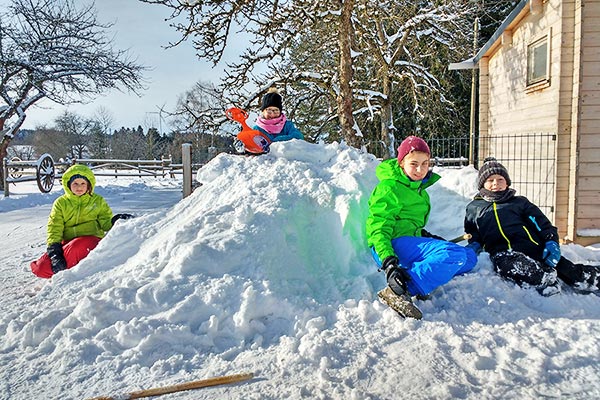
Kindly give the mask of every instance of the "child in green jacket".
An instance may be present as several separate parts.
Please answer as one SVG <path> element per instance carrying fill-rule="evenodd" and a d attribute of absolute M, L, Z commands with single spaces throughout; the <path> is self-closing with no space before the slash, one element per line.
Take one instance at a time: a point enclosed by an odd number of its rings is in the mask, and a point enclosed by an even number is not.
<path fill-rule="evenodd" d="M 30 264 L 33 274 L 43 278 L 49 278 L 56 273 L 72 267 L 88 255 L 96 246 L 117 219 L 126 219 L 132 216 L 128 214 L 118 214 L 114 216 L 110 208 L 103 197 L 94 193 L 95 177 L 92 171 L 85 165 L 77 164 L 66 170 L 62 177 L 62 182 L 65 192 L 53 204 L 48 221 L 47 230 L 47 252 L 39 259 Z"/>
<path fill-rule="evenodd" d="M 415 136 L 408 136 L 399 146 L 397 159 L 384 160 L 375 171 L 380 181 L 373 191 L 369 201 L 369 214 L 366 227 L 368 242 L 377 265 L 386 272 L 386 276 L 389 287 L 398 295 L 427 295 L 436 288 L 452 279 L 455 275 L 464 273 L 473 269 L 477 262 L 477 257 L 474 251 L 430 234 L 424 229 L 430 213 L 430 199 L 426 189 L 439 180 L 440 176 L 430 171 L 430 151 L 426 141 Z"/>

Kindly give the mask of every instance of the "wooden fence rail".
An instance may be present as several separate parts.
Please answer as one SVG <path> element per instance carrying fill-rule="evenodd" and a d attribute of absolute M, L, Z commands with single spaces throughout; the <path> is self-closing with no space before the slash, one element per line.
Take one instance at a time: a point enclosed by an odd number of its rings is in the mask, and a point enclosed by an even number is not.
<path fill-rule="evenodd" d="M 96 176 L 131 177 L 169 177 L 173 178 L 177 175 L 183 175 L 184 185 L 184 197 L 190 194 L 193 187 L 191 180 L 194 171 L 201 167 L 201 164 L 191 164 L 191 157 L 185 156 L 189 150 L 184 144 L 182 148 L 184 163 L 179 164 L 173 163 L 171 158 L 164 158 L 160 160 L 137 160 L 115 159 L 74 159 L 67 162 L 55 163 L 50 154 L 44 154 L 37 160 L 24 161 L 14 158 L 9 161 L 6 157 L 3 161 L 4 181 L 4 197 L 10 196 L 9 185 L 21 182 L 27 182 L 36 181 L 39 189 L 43 193 L 49 193 L 53 188 L 55 179 L 60 179 L 63 173 L 69 166 L 77 164 L 84 164 L 90 167 Z"/>

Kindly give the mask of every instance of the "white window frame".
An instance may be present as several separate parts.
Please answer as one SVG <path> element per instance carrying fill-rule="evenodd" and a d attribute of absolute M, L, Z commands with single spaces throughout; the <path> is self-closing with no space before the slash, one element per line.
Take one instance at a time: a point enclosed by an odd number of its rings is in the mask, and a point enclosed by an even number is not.
<path fill-rule="evenodd" d="M 526 89 L 537 89 L 542 87 L 546 87 L 550 85 L 551 43 L 551 32 L 547 32 L 544 36 L 537 38 L 527 45 L 527 66 Z M 546 55 L 540 55 L 538 50 L 543 47 L 546 48 Z M 546 63 L 540 66 L 545 70 L 543 72 L 539 71 L 540 62 Z M 537 71 L 534 69 L 538 67 Z"/>

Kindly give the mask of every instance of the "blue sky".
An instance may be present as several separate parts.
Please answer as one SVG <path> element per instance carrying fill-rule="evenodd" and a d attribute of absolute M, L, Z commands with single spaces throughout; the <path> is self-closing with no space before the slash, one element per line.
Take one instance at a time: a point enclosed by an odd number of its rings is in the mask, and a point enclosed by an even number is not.
<path fill-rule="evenodd" d="M 151 126 L 162 127 L 163 133 L 168 130 L 168 120 L 159 124 L 158 108 L 163 107 L 168 110 L 173 109 L 179 96 L 189 89 L 199 80 L 216 82 L 223 70 L 222 65 L 212 69 L 212 64 L 198 59 L 190 42 L 184 42 L 175 48 L 169 49 L 163 48 L 170 42 L 176 41 L 180 36 L 165 20 L 169 15 L 169 10 L 163 6 L 142 3 L 136 0 L 99 0 L 95 2 L 99 21 L 103 23 L 110 22 L 115 23 L 108 35 L 114 38 L 115 49 L 127 49 L 138 62 L 150 68 L 145 74 L 147 90 L 143 91 L 140 98 L 132 93 L 122 93 L 116 90 L 110 92 L 86 105 L 77 104 L 64 107 L 48 101 L 37 102 L 42 106 L 29 109 L 23 128 L 34 128 L 40 125 L 53 125 L 53 120 L 66 109 L 89 118 L 101 107 L 108 109 L 113 117 L 113 128 L 141 126 L 145 128 Z M 0 4 L 7 4 L 9 0 L 0 0 Z M 79 4 L 89 4 L 82 1 L 75 1 Z"/>

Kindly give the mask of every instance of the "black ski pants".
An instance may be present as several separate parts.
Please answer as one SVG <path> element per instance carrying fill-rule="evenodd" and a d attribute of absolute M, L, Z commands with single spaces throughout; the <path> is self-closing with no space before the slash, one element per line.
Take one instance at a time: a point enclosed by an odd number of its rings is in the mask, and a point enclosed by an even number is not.
<path fill-rule="evenodd" d="M 562 256 L 555 269 L 542 262 L 535 260 L 520 252 L 514 251 L 504 251 L 489 256 L 497 273 L 504 278 L 515 282 L 520 285 L 527 285 L 535 287 L 539 289 L 556 284 L 558 277 L 568 285 L 586 291 L 593 291 L 600 290 L 600 266 L 593 265 L 575 264 Z"/>

